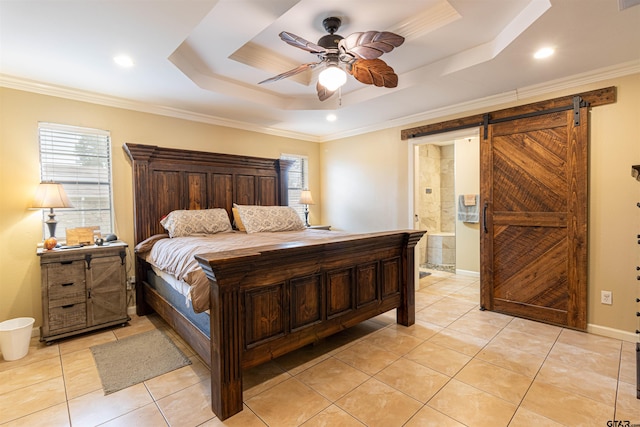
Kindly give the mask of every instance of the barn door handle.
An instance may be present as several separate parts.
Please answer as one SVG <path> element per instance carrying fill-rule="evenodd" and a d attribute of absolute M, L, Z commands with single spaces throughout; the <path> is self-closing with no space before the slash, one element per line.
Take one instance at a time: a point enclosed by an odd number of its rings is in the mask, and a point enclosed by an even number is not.
<path fill-rule="evenodd" d="M 486 216 L 488 205 L 488 203 L 486 202 L 484 203 L 483 212 L 483 224 L 484 232 L 487 233 L 488 233 L 487 222 Z"/>

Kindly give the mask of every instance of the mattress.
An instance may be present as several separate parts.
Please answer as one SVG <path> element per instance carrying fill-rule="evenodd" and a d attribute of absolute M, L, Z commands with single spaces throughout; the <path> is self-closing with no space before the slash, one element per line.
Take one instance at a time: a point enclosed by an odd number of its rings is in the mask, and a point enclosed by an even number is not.
<path fill-rule="evenodd" d="M 208 311 L 199 313 L 195 312 L 185 295 L 183 290 L 176 290 L 184 286 L 188 288 L 187 283 L 179 284 L 181 282 L 167 274 L 161 273 L 159 274 L 154 270 L 148 270 L 147 281 L 153 289 L 164 298 L 178 311 L 182 314 L 205 335 L 210 338 L 210 319 Z"/>

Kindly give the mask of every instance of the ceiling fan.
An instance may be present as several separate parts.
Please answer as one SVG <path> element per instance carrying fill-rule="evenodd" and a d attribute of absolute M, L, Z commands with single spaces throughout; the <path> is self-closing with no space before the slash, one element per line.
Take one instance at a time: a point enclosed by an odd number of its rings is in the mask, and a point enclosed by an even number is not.
<path fill-rule="evenodd" d="M 392 88 L 397 86 L 398 78 L 393 69 L 378 57 L 385 53 L 389 52 L 404 42 L 404 37 L 390 32 L 369 31 L 363 32 L 356 32 L 344 38 L 336 33 L 342 22 L 340 18 L 334 17 L 329 17 L 323 20 L 323 26 L 329 34 L 320 38 L 317 45 L 291 33 L 283 31 L 279 35 L 282 40 L 291 45 L 317 55 L 320 61 L 312 63 L 307 63 L 268 79 L 259 82 L 259 84 L 274 82 L 320 66 L 324 67 L 319 76 L 316 88 L 320 101 L 324 101 L 333 95 L 346 81 L 345 70 L 357 80 L 365 84 L 372 84 L 376 86 Z"/>

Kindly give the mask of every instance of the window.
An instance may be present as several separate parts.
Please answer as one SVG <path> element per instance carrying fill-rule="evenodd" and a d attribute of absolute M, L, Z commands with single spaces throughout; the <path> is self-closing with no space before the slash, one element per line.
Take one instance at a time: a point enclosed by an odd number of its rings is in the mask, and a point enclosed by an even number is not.
<path fill-rule="evenodd" d="M 280 159 L 290 160 L 295 161 L 289 170 L 288 197 L 288 205 L 296 210 L 303 221 L 304 219 L 304 206 L 299 203 L 301 191 L 308 188 L 308 158 L 304 156 L 286 154 L 282 154 Z"/>
<path fill-rule="evenodd" d="M 41 181 L 55 181 L 63 184 L 73 208 L 55 210 L 58 236 L 64 236 L 66 228 L 98 226 L 103 235 L 113 232 L 110 135 L 108 131 L 47 123 L 39 123 Z M 43 223 L 43 237 L 48 235 Z"/>

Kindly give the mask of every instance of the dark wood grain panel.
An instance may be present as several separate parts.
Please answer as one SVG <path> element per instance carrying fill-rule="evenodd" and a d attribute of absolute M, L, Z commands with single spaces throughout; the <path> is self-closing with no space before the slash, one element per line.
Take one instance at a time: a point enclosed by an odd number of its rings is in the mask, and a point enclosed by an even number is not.
<path fill-rule="evenodd" d="M 494 277 L 496 284 L 494 288 L 494 298 L 510 301 L 518 301 L 531 305 L 566 311 L 568 298 L 567 279 L 566 240 L 562 229 L 538 229 L 539 235 L 534 237 L 529 233 L 524 232 L 525 227 L 509 227 L 521 229 L 512 234 L 520 236 L 509 240 L 516 243 L 508 250 L 504 249 L 505 254 L 497 253 L 497 257 L 501 262 L 494 264 Z M 499 240 L 495 246 L 503 248 L 503 243 Z M 545 269 L 539 268 L 539 264 L 545 264 Z M 501 235 L 505 236 L 512 233 L 506 232 Z"/>
<path fill-rule="evenodd" d="M 258 184 L 259 204 L 265 206 L 270 206 L 278 204 L 278 190 L 276 181 L 274 177 L 269 177 L 260 176 L 258 179 Z"/>
<path fill-rule="evenodd" d="M 383 298 L 400 293 L 401 287 L 401 278 L 400 274 L 401 270 L 401 262 L 400 257 L 389 259 L 381 260 L 381 273 L 382 279 L 381 288 L 382 298 Z"/>
<path fill-rule="evenodd" d="M 351 268 L 336 270 L 330 271 L 326 273 L 327 292 L 327 317 L 330 318 L 343 314 L 353 308 L 353 272 Z"/>
<path fill-rule="evenodd" d="M 283 307 L 286 303 L 284 299 L 284 283 L 248 291 L 245 293 L 246 321 L 246 339 L 245 346 L 249 348 L 266 339 L 268 339 L 285 334 L 285 318 L 283 318 Z M 304 292 L 302 292 L 302 299 L 304 296 Z"/>
<path fill-rule="evenodd" d="M 151 190 L 155 196 L 151 200 L 152 204 L 152 210 L 157 213 L 152 229 L 155 234 L 164 232 L 159 222 L 161 219 L 172 211 L 183 208 L 182 200 L 182 185 L 180 173 L 176 171 L 157 171 L 153 170 L 151 178 Z M 187 199 L 184 203 L 188 203 Z"/>
<path fill-rule="evenodd" d="M 568 251 L 568 281 L 569 293 L 568 324 L 580 329 L 587 329 L 587 304 L 588 238 L 588 149 L 589 131 L 588 126 L 577 126 L 573 121 L 567 124 L 569 142 L 567 160 L 567 167 L 570 172 L 568 176 L 568 217 L 567 221 Z M 580 123 L 588 123 L 589 110 L 585 107 L 580 109 Z"/>
<path fill-rule="evenodd" d="M 541 130 L 539 120 L 534 121 L 530 129 L 519 121 L 514 122 L 513 134 L 497 136 L 493 134 L 492 140 L 494 177 L 493 186 L 494 190 L 493 211 L 566 212 L 567 178 L 565 171 L 566 161 L 566 112 L 564 112 L 565 121 L 559 127 L 554 113 L 553 128 Z M 506 132 L 507 124 L 502 124 L 503 132 Z"/>
<path fill-rule="evenodd" d="M 322 279 L 320 274 L 294 279 L 290 281 L 291 296 L 290 300 L 291 304 L 290 310 L 291 314 L 291 330 L 295 331 L 300 328 L 322 321 L 323 296 L 322 295 Z"/>
<path fill-rule="evenodd" d="M 211 199 L 210 207 L 215 207 L 227 209 L 227 212 L 231 212 L 233 201 L 233 176 L 230 174 L 211 173 L 212 186 L 211 184 L 212 192 L 209 196 L 210 201 Z"/>
<path fill-rule="evenodd" d="M 208 184 L 207 174 L 203 173 L 196 173 L 188 172 L 186 174 L 187 186 L 187 194 L 188 202 L 187 209 L 206 209 L 209 207 L 207 194 L 208 196 L 207 182 Z"/>
<path fill-rule="evenodd" d="M 368 263 L 370 264 L 359 265 L 356 271 L 356 301 L 357 307 L 361 307 L 367 304 L 376 302 L 379 298 L 378 275 L 378 263 Z"/>
<path fill-rule="evenodd" d="M 249 175 L 236 175 L 235 180 L 235 190 L 234 195 L 235 199 L 235 203 L 242 205 L 252 205 L 256 204 L 257 200 L 256 193 L 256 177 Z"/>
<path fill-rule="evenodd" d="M 567 212 L 533 212 L 493 211 L 493 223 L 496 225 L 506 225 L 533 226 L 556 227 L 567 227 Z"/>

